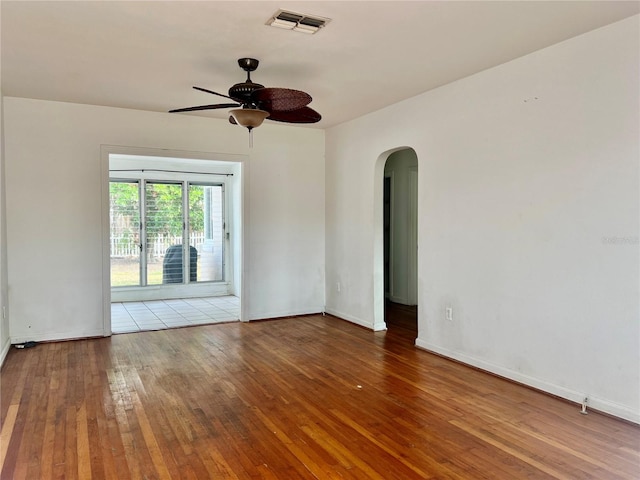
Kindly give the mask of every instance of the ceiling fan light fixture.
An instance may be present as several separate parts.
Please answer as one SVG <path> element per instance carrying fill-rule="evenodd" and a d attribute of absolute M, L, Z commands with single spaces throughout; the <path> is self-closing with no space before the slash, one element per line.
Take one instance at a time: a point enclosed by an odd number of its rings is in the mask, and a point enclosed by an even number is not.
<path fill-rule="evenodd" d="M 247 128 L 249 135 L 249 148 L 253 147 L 253 129 L 260 126 L 267 117 L 271 120 L 287 123 L 315 123 L 321 120 L 320 114 L 307 106 L 312 101 L 312 97 L 304 91 L 286 88 L 267 88 L 250 80 L 250 73 L 256 70 L 259 64 L 258 60 L 254 58 L 239 58 L 238 63 L 239 67 L 247 73 L 247 80 L 242 83 L 234 84 L 229 90 L 229 95 L 222 94 L 205 88 L 194 86 L 194 89 L 229 99 L 236 103 L 223 103 L 182 108 L 170 110 L 169 113 L 189 112 L 233 108 L 229 113 L 229 123 Z"/>
<path fill-rule="evenodd" d="M 250 130 L 254 128 L 259 127 L 263 122 L 265 118 L 269 117 L 269 112 L 262 110 L 258 109 L 244 108 L 239 109 L 234 109 L 229 112 L 238 124 L 239 125 L 249 129 Z"/>

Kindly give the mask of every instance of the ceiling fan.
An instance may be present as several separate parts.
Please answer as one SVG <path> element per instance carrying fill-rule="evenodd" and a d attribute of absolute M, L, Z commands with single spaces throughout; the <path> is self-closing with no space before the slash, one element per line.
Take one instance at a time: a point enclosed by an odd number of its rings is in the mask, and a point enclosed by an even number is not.
<path fill-rule="evenodd" d="M 241 125 L 250 131 L 254 128 L 260 126 L 265 118 L 276 121 L 288 123 L 315 123 L 321 120 L 321 115 L 307 105 L 311 102 L 312 98 L 308 93 L 298 90 L 283 88 L 268 88 L 251 80 L 250 74 L 257 69 L 259 61 L 252 58 L 241 58 L 237 61 L 241 69 L 247 72 L 247 79 L 243 82 L 233 85 L 226 95 L 194 85 L 194 89 L 229 99 L 236 103 L 225 103 L 197 106 L 170 110 L 169 113 L 175 113 L 205 110 L 232 108 L 229 119 L 230 123 Z"/>

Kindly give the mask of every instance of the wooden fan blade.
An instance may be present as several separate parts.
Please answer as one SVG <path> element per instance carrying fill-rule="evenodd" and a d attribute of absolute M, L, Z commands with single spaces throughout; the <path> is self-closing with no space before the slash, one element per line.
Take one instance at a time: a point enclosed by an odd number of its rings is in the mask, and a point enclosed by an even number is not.
<path fill-rule="evenodd" d="M 227 103 L 225 104 L 220 104 L 204 105 L 170 110 L 169 113 L 174 113 L 185 112 L 205 110 L 219 109 L 230 108 L 235 108 L 241 105 L 234 103 Z"/>
<path fill-rule="evenodd" d="M 316 111 L 307 106 L 299 109 L 291 111 L 271 111 L 269 116 L 267 119 L 281 122 L 292 123 L 316 123 L 322 119 L 321 115 Z"/>
<path fill-rule="evenodd" d="M 302 91 L 284 88 L 261 88 L 252 92 L 251 97 L 259 106 L 259 108 L 272 112 L 277 111 L 293 111 L 301 109 L 310 103 L 313 98 L 307 93 Z"/>
<path fill-rule="evenodd" d="M 241 99 L 234 98 L 227 95 L 223 94 L 207 89 L 201 87 L 193 86 L 194 89 L 208 93 L 216 95 L 233 100 L 237 102 L 241 102 Z"/>

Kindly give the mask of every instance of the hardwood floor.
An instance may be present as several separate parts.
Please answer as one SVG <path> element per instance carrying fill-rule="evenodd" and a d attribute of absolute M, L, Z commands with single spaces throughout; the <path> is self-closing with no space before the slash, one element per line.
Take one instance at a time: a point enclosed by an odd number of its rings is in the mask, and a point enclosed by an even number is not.
<path fill-rule="evenodd" d="M 640 474 L 640 428 L 599 414 L 580 415 L 578 407 L 414 348 L 411 326 L 391 323 L 389 331 L 374 333 L 332 317 L 319 315 L 262 322 L 225 324 L 119 335 L 104 339 L 42 344 L 31 349 L 10 351 L 1 373 L 1 418 L 0 459 L 2 479 L 243 479 L 600 479 L 638 479 Z"/>
<path fill-rule="evenodd" d="M 385 320 L 388 329 L 392 335 L 401 336 L 406 337 L 413 345 L 418 334 L 417 321 L 417 306 L 407 306 L 387 301 L 385 305 Z"/>

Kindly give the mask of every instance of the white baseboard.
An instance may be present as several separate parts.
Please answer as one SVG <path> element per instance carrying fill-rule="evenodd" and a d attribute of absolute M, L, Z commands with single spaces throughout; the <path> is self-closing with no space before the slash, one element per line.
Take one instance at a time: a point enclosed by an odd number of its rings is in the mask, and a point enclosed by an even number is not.
<path fill-rule="evenodd" d="M 323 306 L 314 306 L 294 311 L 287 310 L 283 311 L 275 311 L 255 312 L 251 313 L 249 318 L 247 319 L 248 321 L 265 320 L 297 316 L 306 315 L 321 314 L 323 310 Z"/>
<path fill-rule="evenodd" d="M 402 297 L 398 297 L 391 295 L 390 295 L 386 298 L 390 301 L 397 304 L 406 305 L 410 305 L 410 303 L 406 298 Z"/>
<path fill-rule="evenodd" d="M 585 392 L 579 392 L 533 377 L 528 376 L 501 366 L 497 365 L 457 352 L 442 348 L 419 339 L 414 343 L 417 347 L 480 369 L 530 387 L 579 404 L 588 396 L 588 407 L 601 412 L 635 423 L 640 425 L 640 413 L 626 406 L 593 396 Z M 576 407 L 576 412 L 579 413 L 579 407 Z"/>
<path fill-rule="evenodd" d="M 7 338 L 4 344 L 1 348 L 0 353 L 0 367 L 2 366 L 11 346 L 11 342 L 10 338 Z"/>
<path fill-rule="evenodd" d="M 83 332 L 74 331 L 62 332 L 54 332 L 36 335 L 22 336 L 16 336 L 11 338 L 11 344 L 18 344 L 30 341 L 42 342 L 43 341 L 61 341 L 100 337 L 105 337 L 103 328 L 98 330 L 91 330 Z"/>
<path fill-rule="evenodd" d="M 339 318 L 350 322 L 374 331 L 383 331 L 387 329 L 385 323 L 378 325 L 373 323 L 348 314 L 343 313 L 337 310 L 326 308 L 325 312 Z"/>

